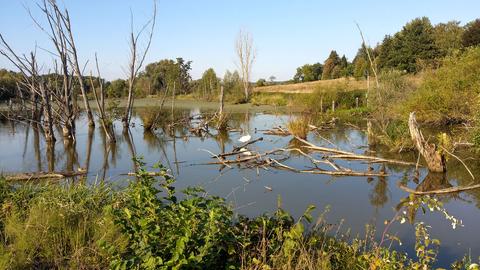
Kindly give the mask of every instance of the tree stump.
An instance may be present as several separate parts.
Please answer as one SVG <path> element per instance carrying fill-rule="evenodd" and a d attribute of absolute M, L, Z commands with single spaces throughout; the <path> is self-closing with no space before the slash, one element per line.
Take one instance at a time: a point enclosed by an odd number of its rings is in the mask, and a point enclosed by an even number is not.
<path fill-rule="evenodd" d="M 446 172 L 445 158 L 437 149 L 436 144 L 430 144 L 425 140 L 421 131 L 419 130 L 417 121 L 416 120 L 415 112 L 411 112 L 409 118 L 408 124 L 411 137 L 414 143 L 416 148 L 424 158 L 427 164 L 429 171 L 442 173 Z"/>

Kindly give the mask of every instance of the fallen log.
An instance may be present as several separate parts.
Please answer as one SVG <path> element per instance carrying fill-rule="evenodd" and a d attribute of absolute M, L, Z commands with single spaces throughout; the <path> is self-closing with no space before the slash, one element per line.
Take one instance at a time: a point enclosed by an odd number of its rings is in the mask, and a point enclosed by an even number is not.
<path fill-rule="evenodd" d="M 321 174 L 336 176 L 377 176 L 384 177 L 389 175 L 383 172 L 368 172 L 346 171 L 336 171 L 314 170 L 299 170 L 286 165 L 277 161 L 273 159 L 271 159 L 272 162 L 276 164 L 281 168 L 299 173 Z"/>
<path fill-rule="evenodd" d="M 10 181 L 25 181 L 32 180 L 53 179 L 59 179 L 72 177 L 84 175 L 88 172 L 85 171 L 81 171 L 83 172 L 45 172 L 25 173 L 21 173 L 13 175 L 5 175 L 5 180 Z"/>
<path fill-rule="evenodd" d="M 362 160 L 366 160 L 370 161 L 374 163 L 388 163 L 401 165 L 414 166 L 417 164 L 415 163 L 402 161 L 400 160 L 387 159 L 371 156 L 361 155 L 346 151 L 330 148 L 317 146 L 309 142 L 298 137 L 294 137 L 298 140 L 306 144 L 305 148 L 321 152 L 328 153 L 337 154 L 329 156 L 329 158 L 336 159 L 349 159 Z"/>
<path fill-rule="evenodd" d="M 376 163 L 386 163 L 402 165 L 414 166 L 417 164 L 416 163 L 397 160 L 387 159 L 375 157 L 373 156 L 357 155 L 353 154 L 355 155 L 335 155 L 329 156 L 330 158 L 335 159 L 342 159 L 363 160 L 368 160 L 369 162 Z"/>

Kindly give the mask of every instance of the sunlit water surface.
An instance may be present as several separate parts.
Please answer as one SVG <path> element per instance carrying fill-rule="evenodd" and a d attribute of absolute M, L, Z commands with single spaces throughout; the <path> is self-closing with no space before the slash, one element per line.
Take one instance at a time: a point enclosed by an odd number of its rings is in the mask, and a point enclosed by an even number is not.
<path fill-rule="evenodd" d="M 201 186 L 209 193 L 226 198 L 238 214 L 255 215 L 274 211 L 277 206 L 277 197 L 281 197 L 282 207 L 297 217 L 311 204 L 317 206 L 316 214 L 323 212 L 326 207 L 331 207 L 326 217 L 331 224 L 341 224 L 340 232 L 350 231 L 350 235 L 364 237 L 366 224 L 374 225 L 378 229 L 377 240 L 384 228 L 384 221 L 392 218 L 395 214 L 395 206 L 409 194 L 398 188 L 397 183 L 401 180 L 413 189 L 417 186 L 413 181 L 414 168 L 406 166 L 386 166 L 388 177 L 337 177 L 297 173 L 283 170 L 256 168 L 247 169 L 234 166 L 220 170 L 220 165 L 201 165 L 214 160 L 206 150 L 216 153 L 231 150 L 241 136 L 248 133 L 254 138 L 263 137 L 264 140 L 251 146 L 251 150 L 262 152 L 278 148 L 286 148 L 293 143 L 291 137 L 264 135 L 261 131 L 278 125 L 285 126 L 291 116 L 248 112 L 231 114 L 230 126 L 241 128 L 243 132 L 232 132 L 215 137 L 216 131 L 212 131 L 213 136 L 199 137 L 192 136 L 186 127 L 177 127 L 175 140 L 159 129 L 152 133 L 143 133 L 142 117 L 149 109 L 139 109 L 133 119 L 134 125 L 127 134 L 122 133 L 121 125 L 117 123 L 117 144 L 113 147 L 106 147 L 105 138 L 100 128 L 89 130 L 84 117 L 78 120 L 76 143 L 73 147 L 65 147 L 62 140 L 58 140 L 53 153 L 48 153 L 41 133 L 28 126 L 6 122 L 0 123 L 0 171 L 11 173 L 16 172 L 47 171 L 51 168 L 60 171 L 70 171 L 88 167 L 88 181 L 92 183 L 104 179 L 125 186 L 125 174 L 134 170 L 132 155 L 142 156 L 149 167 L 160 160 L 177 178 L 176 185 L 180 190 L 188 186 Z M 469 254 L 476 259 L 480 254 L 480 213 L 479 206 L 480 190 L 456 194 L 438 196 L 449 212 L 463 221 L 464 226 L 453 230 L 451 224 L 439 213 L 417 213 L 415 222 L 423 221 L 432 226 L 431 236 L 441 240 L 438 266 L 447 266 L 454 260 Z M 363 131 L 347 126 L 340 126 L 320 133 L 322 137 L 311 133 L 307 139 L 315 144 L 332 147 L 323 137 L 335 144 L 338 148 L 363 154 L 369 149 L 367 139 Z M 426 178 L 427 172 L 422 168 L 419 181 L 422 185 L 437 188 L 469 184 L 473 181 L 461 164 L 454 159 L 449 162 L 447 179 Z M 402 245 L 394 244 L 393 248 L 405 251 L 414 257 L 414 226 L 408 223 L 402 224 L 395 223 L 388 232 L 396 235 L 402 240 Z M 286 159 L 285 164 L 298 168 L 311 167 L 311 161 L 299 155 Z M 371 148 L 377 155 L 416 162 L 416 157 L 413 153 L 401 155 Z M 464 156 L 469 167 L 479 176 L 480 167 L 473 155 L 465 152 Z M 367 167 L 365 163 L 343 161 L 337 164 L 356 170 L 365 171 Z M 199 109 L 176 111 L 177 115 L 195 115 L 199 113 Z M 373 165 L 374 171 L 378 170 L 381 165 Z M 321 155 L 313 153 L 319 159 Z"/>

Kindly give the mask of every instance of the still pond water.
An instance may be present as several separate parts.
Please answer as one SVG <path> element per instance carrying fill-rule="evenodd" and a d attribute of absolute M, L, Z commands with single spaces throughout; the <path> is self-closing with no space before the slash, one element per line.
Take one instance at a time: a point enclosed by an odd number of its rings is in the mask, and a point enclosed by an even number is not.
<path fill-rule="evenodd" d="M 0 172 L 6 173 L 56 170 L 67 171 L 88 168 L 88 181 L 92 183 L 102 178 L 120 185 L 125 185 L 125 174 L 134 170 L 132 155 L 143 156 L 145 162 L 150 166 L 159 161 L 169 168 L 177 179 L 176 186 L 180 189 L 190 186 L 202 186 L 208 193 L 224 197 L 231 203 L 237 214 L 256 215 L 276 210 L 277 198 L 281 197 L 283 207 L 298 218 L 310 204 L 317 205 L 317 215 L 330 206 L 327 218 L 331 224 L 341 224 L 341 231 L 350 231 L 350 235 L 364 237 L 366 223 L 378 227 L 377 238 L 384 229 L 384 221 L 394 216 L 396 205 L 409 194 L 398 187 L 398 182 L 402 182 L 412 188 L 418 187 L 414 180 L 414 167 L 386 165 L 387 177 L 334 177 L 327 175 L 302 174 L 284 170 L 247 168 L 234 166 L 220 170 L 220 165 L 203 165 L 214 160 L 204 149 L 216 153 L 231 151 L 234 146 L 239 144 L 238 139 L 248 133 L 254 138 L 264 137 L 262 141 L 249 147 L 254 151 L 263 152 L 278 148 L 286 148 L 295 144 L 290 136 L 264 135 L 262 131 L 280 125 L 285 127 L 292 115 L 244 111 L 232 113 L 229 125 L 239 130 L 225 134 L 202 137 L 193 136 L 188 131 L 188 127 L 180 126 L 176 127 L 176 139 L 169 136 L 160 128 L 152 133 L 144 133 L 142 123 L 152 108 L 138 108 L 132 120 L 134 125 L 127 134 L 122 133 L 121 125 L 117 123 L 117 144 L 111 148 L 105 147 L 105 138 L 100 128 L 89 130 L 84 117 L 78 120 L 76 146 L 66 148 L 61 140 L 57 142 L 53 152 L 48 152 L 41 134 L 26 125 L 0 122 Z M 454 260 L 470 253 L 475 260 L 480 254 L 480 190 L 438 196 L 450 213 L 463 221 L 464 226 L 453 230 L 451 224 L 439 213 L 417 211 L 415 222 L 422 221 L 432 226 L 431 237 L 441 239 L 439 266 L 447 266 Z M 380 149 L 369 149 L 367 138 L 363 131 L 348 125 L 338 125 L 332 129 L 322 131 L 317 134 L 310 133 L 308 140 L 319 146 L 333 147 L 330 142 L 340 149 L 362 154 L 373 153 L 378 156 L 417 162 L 414 153 L 400 155 Z M 422 168 L 418 183 L 424 190 L 469 184 L 473 181 L 459 161 L 451 159 L 448 165 L 448 173 L 446 179 L 431 176 Z M 396 234 L 402 241 L 402 245 L 395 244 L 394 248 L 405 251 L 414 256 L 414 227 L 407 222 L 403 224 L 394 223 L 389 234 Z M 293 155 L 283 163 L 293 167 L 302 168 L 310 166 L 312 162 L 300 155 Z M 474 173 L 480 177 L 480 164 L 474 153 L 460 153 Z M 339 165 L 364 172 L 368 165 L 360 162 L 342 161 Z M 175 111 L 176 117 L 201 114 L 199 107 Z M 372 165 L 375 171 L 379 171 L 381 165 Z M 311 153 L 315 157 L 320 158 L 321 154 Z"/>

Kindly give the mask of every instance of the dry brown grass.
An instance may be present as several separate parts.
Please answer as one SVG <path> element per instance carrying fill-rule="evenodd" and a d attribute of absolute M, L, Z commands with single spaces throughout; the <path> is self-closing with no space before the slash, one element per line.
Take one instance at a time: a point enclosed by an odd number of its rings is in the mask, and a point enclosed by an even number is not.
<path fill-rule="evenodd" d="M 271 92 L 294 93 L 312 93 L 315 89 L 322 88 L 328 88 L 332 89 L 336 87 L 344 87 L 348 90 L 365 89 L 367 88 L 367 84 L 365 80 L 357 80 L 353 78 L 338 78 L 340 79 L 326 80 L 322 80 L 310 82 L 291 84 L 277 85 L 258 87 L 254 87 L 254 92 Z"/>
<path fill-rule="evenodd" d="M 344 88 L 348 91 L 350 90 L 367 89 L 367 84 L 366 80 L 357 80 L 353 78 L 337 78 L 339 79 L 326 80 L 322 80 L 310 82 L 290 84 L 274 85 L 269 86 L 255 87 L 253 91 L 255 92 L 264 93 L 311 93 L 320 88 L 332 89 L 339 88 Z M 423 79 L 423 75 L 424 74 L 420 73 L 416 75 L 405 75 L 405 79 L 410 83 L 417 87 L 419 86 Z M 374 83 L 373 78 L 370 82 L 371 87 L 374 87 Z"/>

